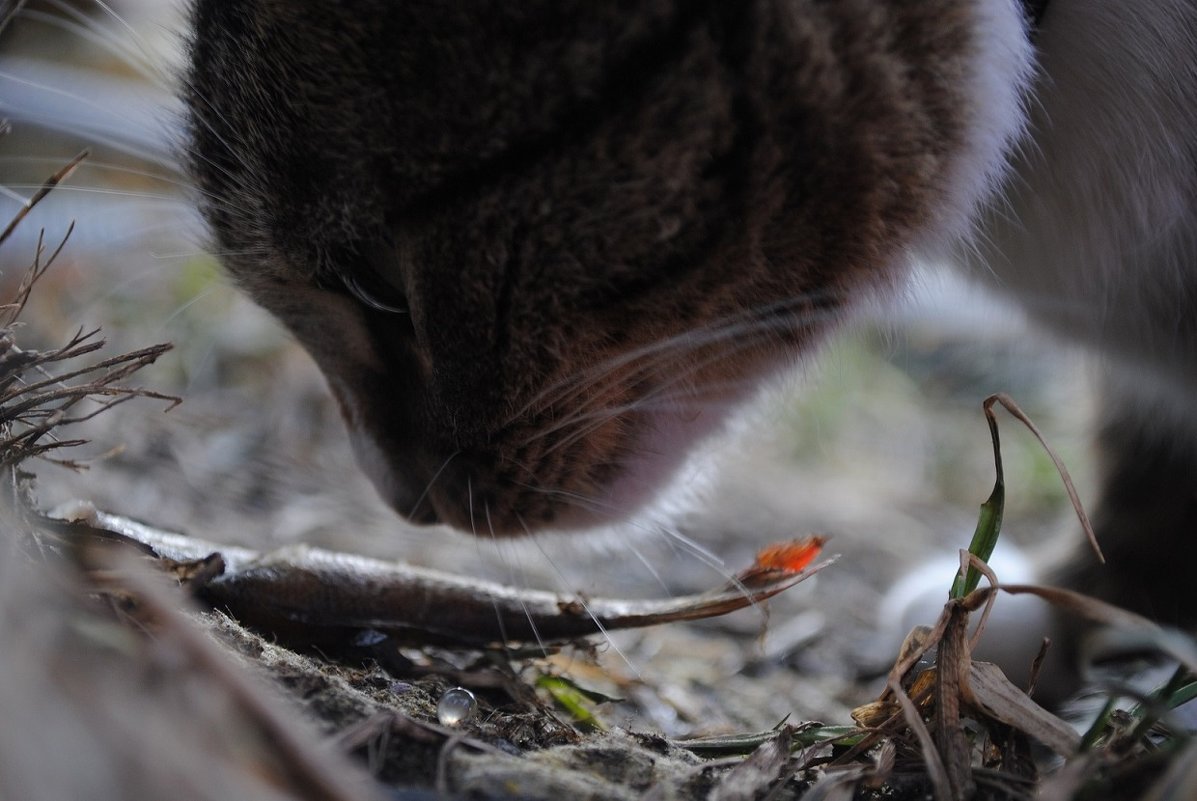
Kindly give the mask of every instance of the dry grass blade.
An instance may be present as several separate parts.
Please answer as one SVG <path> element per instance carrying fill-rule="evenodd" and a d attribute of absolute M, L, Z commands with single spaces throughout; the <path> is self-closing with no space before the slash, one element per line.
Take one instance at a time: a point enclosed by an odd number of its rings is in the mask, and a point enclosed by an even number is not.
<path fill-rule="evenodd" d="M 119 382 L 153 362 L 172 346 L 164 344 L 129 353 L 86 367 L 28 385 L 21 385 L 20 372 L 31 367 L 43 369 L 43 361 L 35 355 L 33 359 L 7 362 L 0 358 L 0 384 L 7 384 L 10 390 L 0 393 L 0 429 L 5 435 L 0 441 L 0 466 L 13 466 L 32 457 L 41 456 L 50 451 L 82 444 L 81 439 L 41 441 L 63 426 L 84 422 L 114 406 L 136 397 L 159 399 L 169 403 L 171 408 L 179 402 L 178 398 L 142 388 L 121 386 Z M 97 403 L 96 409 L 72 415 L 67 413 L 85 400 Z M 90 379 L 81 383 L 67 383 L 83 377 Z M 10 368 L 20 365 L 15 371 Z"/>
<path fill-rule="evenodd" d="M 918 740 L 937 801 L 953 801 L 964 796 L 955 795 L 946 769 L 930 732 L 927 728 L 917 707 L 899 684 L 891 682 L 887 688 L 899 704 L 905 721 Z"/>
<path fill-rule="evenodd" d="M 22 207 L 14 216 L 0 234 L 0 246 L 4 243 L 29 212 L 42 200 L 60 183 L 68 178 L 83 160 L 89 156 L 89 150 L 85 149 L 47 179 L 38 190 Z"/>
<path fill-rule="evenodd" d="M 979 599 L 965 598 L 963 605 L 971 613 L 978 608 L 982 608 L 981 618 L 976 626 L 968 647 L 970 653 L 975 650 L 981 639 L 996 602 L 996 596 L 992 594 L 985 598 L 983 606 L 978 606 Z M 976 570 L 994 587 L 998 584 L 997 576 L 989 566 L 975 555 L 962 549 L 960 553 L 961 559 L 961 576 L 970 568 Z"/>
<path fill-rule="evenodd" d="M 56 260 L 75 229 L 75 222 L 71 221 L 58 244 L 48 258 L 43 259 L 45 251 L 44 238 L 44 230 L 39 233 L 38 241 L 32 266 L 26 271 L 12 301 L 0 307 L 4 315 L 4 319 L 0 326 L 7 329 L 15 322 L 24 310 L 34 286 L 48 268 Z"/>
<path fill-rule="evenodd" d="M 1091 524 L 1085 511 L 1070 475 L 1064 463 L 1047 442 L 1041 432 L 1011 397 L 1003 393 L 997 393 L 987 398 L 983 405 L 987 416 L 992 414 L 993 403 L 999 403 L 1013 416 L 1029 429 L 1052 461 L 1059 475 L 1092 549 L 1103 564 L 1105 559 Z"/>
<path fill-rule="evenodd" d="M 56 431 L 62 427 L 87 421 L 110 408 L 136 396 L 167 401 L 171 409 L 180 399 L 143 388 L 122 386 L 122 382 L 156 360 L 172 346 L 163 343 L 56 373 L 50 370 L 52 365 L 71 362 L 101 349 L 105 343 L 98 337 L 99 329 L 78 329 L 64 346 L 46 351 L 25 350 L 16 345 L 15 329 L 37 283 L 56 260 L 75 229 L 72 223 L 56 247 L 47 255 L 42 231 L 31 263 L 11 300 L 0 308 L 0 469 L 10 470 L 25 460 L 83 444 L 82 438 L 60 439 Z M 74 171 L 88 153 L 84 151 L 54 173 L 11 219 L 0 236 L 2 245 L 35 205 Z M 75 468 L 84 466 L 76 460 L 52 459 L 55 463 Z M 93 410 L 73 411 L 84 400 L 95 403 Z"/>
<path fill-rule="evenodd" d="M 1160 630 L 1160 626 L 1149 619 L 1121 608 L 1075 591 L 1057 587 L 1020 584 L 1002 584 L 996 587 L 985 588 L 974 591 L 979 601 L 990 593 L 1000 591 L 1013 595 L 1026 594 L 1036 595 L 1056 607 L 1095 623 L 1120 628 L 1131 628 L 1156 631 Z"/>
<path fill-rule="evenodd" d="M 1080 738 L 1073 727 L 1034 702 L 1023 690 L 1011 683 L 997 666 L 987 662 L 971 662 L 965 690 L 967 701 L 993 719 L 1019 730 L 1037 740 L 1062 756 L 1074 755 L 1080 746 Z"/>
<path fill-rule="evenodd" d="M 975 789 L 971 766 L 971 745 L 961 722 L 961 704 L 971 659 L 968 642 L 968 613 L 961 603 L 950 602 L 946 609 L 947 623 L 939 645 L 936 667 L 934 726 L 938 755 L 951 790 L 951 798 L 970 797 Z M 904 704 L 903 710 L 909 723 L 910 717 Z M 928 768 L 932 771 L 932 764 L 929 760 Z M 924 752 L 924 758 L 929 759 L 929 755 Z"/>
<path fill-rule="evenodd" d="M 935 625 L 929 628 L 922 627 L 917 641 L 904 643 L 901 655 L 888 675 L 886 691 L 882 695 L 882 699 L 888 695 L 890 686 L 899 685 L 910 671 L 922 658 L 925 654 L 937 646 L 943 635 L 948 621 L 946 614 L 941 614 Z"/>

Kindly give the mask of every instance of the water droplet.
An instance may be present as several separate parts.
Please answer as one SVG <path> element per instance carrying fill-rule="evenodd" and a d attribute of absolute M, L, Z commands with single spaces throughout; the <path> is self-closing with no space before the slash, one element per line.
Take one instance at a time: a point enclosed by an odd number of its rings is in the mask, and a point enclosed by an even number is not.
<path fill-rule="evenodd" d="M 470 690 L 460 687 L 455 687 L 445 692 L 441 697 L 437 706 L 437 719 L 444 726 L 458 726 L 473 716 L 477 710 L 477 701 L 474 695 Z"/>
<path fill-rule="evenodd" d="M 386 641 L 387 635 L 381 632 L 371 629 L 364 629 L 357 633 L 352 642 L 354 646 L 364 648 L 374 646 Z"/>

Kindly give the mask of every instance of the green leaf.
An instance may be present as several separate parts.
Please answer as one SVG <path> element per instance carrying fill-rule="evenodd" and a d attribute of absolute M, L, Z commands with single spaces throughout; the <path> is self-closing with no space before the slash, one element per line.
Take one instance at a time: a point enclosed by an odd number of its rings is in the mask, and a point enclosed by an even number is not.
<path fill-rule="evenodd" d="M 598 703 L 616 700 L 595 691 L 584 689 L 566 677 L 545 674 L 536 679 L 536 686 L 546 691 L 557 705 L 571 716 L 575 725 L 601 731 L 606 731 L 606 726 L 594 715 L 594 709 Z"/>

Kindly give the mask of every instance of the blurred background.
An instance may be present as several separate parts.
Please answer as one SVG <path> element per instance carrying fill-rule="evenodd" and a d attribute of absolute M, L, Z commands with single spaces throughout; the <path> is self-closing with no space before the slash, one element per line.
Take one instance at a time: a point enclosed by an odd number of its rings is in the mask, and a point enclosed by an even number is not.
<path fill-rule="evenodd" d="M 276 323 L 236 292 L 204 249 L 204 233 L 178 165 L 179 113 L 172 92 L 184 42 L 180 3 L 116 0 L 108 3 L 30 1 L 0 37 L 0 113 L 13 127 L 0 141 L 0 219 L 8 220 L 45 179 L 85 147 L 91 156 L 32 213 L 0 251 L 0 295 L 9 296 L 34 257 L 41 236 L 50 250 L 75 226 L 61 255 L 33 295 L 22 347 L 60 346 L 77 328 L 103 327 L 110 354 L 169 340 L 175 349 L 138 378 L 144 386 L 185 399 L 167 415 L 155 400 L 124 404 L 86 426 L 88 470 L 76 473 L 49 463 L 33 465 L 43 508 L 81 497 L 109 510 L 210 540 L 268 548 L 298 542 L 427 564 L 517 584 L 598 595 L 653 595 L 710 588 L 749 562 L 760 544 L 816 532 L 833 536 L 827 551 L 845 554 L 837 565 L 773 606 L 773 627 L 793 623 L 782 658 L 808 671 L 844 675 L 837 661 L 868 637 L 885 588 L 914 565 L 965 546 L 993 481 L 992 451 L 979 403 L 996 390 L 1013 394 L 1069 464 L 1084 499 L 1091 498 L 1090 456 L 1084 433 L 1092 405 L 1082 359 L 1026 327 L 1016 311 L 999 306 L 932 264 L 918 274 L 906 297 L 862 310 L 859 320 L 792 376 L 779 380 L 731 428 L 687 465 L 659 510 L 610 531 L 495 544 L 436 529 L 411 529 L 381 504 L 353 464 L 339 416 L 316 369 Z M 1013 421 L 1003 421 L 1008 537 L 1033 544 L 1076 527 L 1050 460 Z M 649 668 L 662 646 L 631 641 L 620 656 L 633 673 Z M 743 632 L 760 630 L 759 615 L 710 625 Z"/>

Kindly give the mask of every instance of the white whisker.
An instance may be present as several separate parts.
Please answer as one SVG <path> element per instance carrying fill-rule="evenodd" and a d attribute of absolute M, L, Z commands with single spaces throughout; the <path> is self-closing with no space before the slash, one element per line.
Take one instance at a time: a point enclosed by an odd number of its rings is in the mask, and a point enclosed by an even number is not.
<path fill-rule="evenodd" d="M 126 164 L 111 162 L 105 162 L 88 159 L 79 165 L 73 176 L 76 182 L 91 172 L 106 173 L 150 179 L 171 186 L 175 186 L 188 191 L 198 191 L 198 187 L 190 181 L 184 179 L 174 172 L 166 174 L 133 167 Z M 60 166 L 65 159 L 54 156 L 12 155 L 0 155 L 0 164 L 27 164 L 32 165 L 43 164 L 49 167 Z"/>
<path fill-rule="evenodd" d="M 160 326 L 160 330 L 165 330 L 171 322 L 177 319 L 190 308 L 205 299 L 212 296 L 215 291 L 215 287 L 208 287 L 197 294 L 174 309 L 162 322 Z"/>
<path fill-rule="evenodd" d="M 681 415 L 688 412 L 698 413 L 715 410 L 725 413 L 739 407 L 740 403 L 736 400 L 719 401 L 694 397 L 692 393 L 687 392 L 674 395 L 649 396 L 626 404 L 587 411 L 554 426 L 555 432 L 582 423 L 591 423 L 580 432 L 575 431 L 543 452 L 545 456 L 576 441 L 612 419 L 647 413 L 669 413 Z M 709 391 L 739 392 L 756 385 L 748 380 L 715 384 L 704 384 L 702 390 Z M 551 432 L 539 431 L 526 440 L 531 443 L 546 436 Z"/>
<path fill-rule="evenodd" d="M 627 548 L 664 591 L 670 592 L 671 590 L 664 578 L 656 568 L 635 544 L 631 542 L 624 542 Z"/>
<path fill-rule="evenodd" d="M 726 562 L 714 553 L 691 538 L 683 534 L 678 529 L 661 527 L 657 530 L 664 536 L 669 544 L 682 546 L 679 552 L 698 559 L 702 563 L 711 568 L 729 584 L 735 587 L 747 598 L 753 597 L 751 592 L 726 565 Z M 761 611 L 759 602 L 754 601 L 750 605 L 754 610 Z"/>
<path fill-rule="evenodd" d="M 224 135 L 217 130 L 209 119 L 197 113 L 197 109 L 193 109 L 187 118 L 192 122 L 199 124 L 217 139 L 228 155 L 232 156 L 248 175 L 252 175 L 256 172 L 253 166 L 246 159 L 241 148 L 233 146 Z M 233 128 L 225 114 L 218 109 L 208 98 L 199 93 L 195 86 L 189 86 L 193 93 L 195 100 L 200 103 L 220 121 Z M 235 185 L 239 183 L 239 178 L 226 168 L 209 157 L 201 156 L 203 162 L 225 176 Z M 196 157 L 196 152 L 193 147 L 189 152 L 192 158 Z"/>
<path fill-rule="evenodd" d="M 92 0 L 96 5 L 129 34 L 131 42 L 135 44 L 141 56 L 150 68 L 157 70 L 155 66 L 159 60 L 151 53 L 147 41 L 131 25 L 104 0 Z M 55 0 L 55 2 L 62 2 L 62 0 Z"/>
<path fill-rule="evenodd" d="M 461 451 L 457 450 L 452 453 L 443 463 L 439 469 L 435 472 L 413 505 L 407 516 L 412 518 L 428 495 L 437 480 L 453 459 L 460 455 Z"/>
<path fill-rule="evenodd" d="M 668 543 L 676 552 L 683 552 L 690 556 L 698 558 L 701 563 L 715 570 L 720 577 L 729 581 L 734 581 L 734 575 L 728 570 L 724 561 L 716 554 L 672 527 L 656 526 L 650 527 L 632 520 L 623 521 L 620 525 L 638 530 L 645 533 L 663 535 Z M 612 511 L 623 511 L 614 505 L 568 491 L 544 488 L 516 482 L 518 486 L 533 492 L 559 497 L 576 503 L 589 510 Z M 682 546 L 681 551 L 676 546 Z"/>
<path fill-rule="evenodd" d="M 188 258 L 205 255 L 220 259 L 247 256 L 266 256 L 271 252 L 267 246 L 256 246 L 239 249 L 222 249 L 200 248 L 188 251 L 169 252 L 160 254 L 156 253 L 151 254 L 158 258 L 168 260 L 173 259 Z"/>
<path fill-rule="evenodd" d="M 474 507 L 474 501 L 472 491 L 472 478 L 467 474 L 467 507 L 472 534 L 477 538 L 478 534 L 475 520 Z M 493 540 L 493 531 L 492 538 Z"/>
<path fill-rule="evenodd" d="M 607 512 L 619 510 L 612 504 L 606 503 L 575 492 L 559 489 L 554 489 L 513 481 L 511 485 L 519 487 L 538 494 L 559 498 L 568 501 L 579 508 L 589 511 L 597 511 Z"/>
<path fill-rule="evenodd" d="M 152 59 L 123 45 L 121 38 L 101 27 L 79 10 L 60 0 L 47 0 L 47 4 L 54 7 L 71 18 L 32 9 L 25 9 L 21 15 L 23 19 L 39 23 L 62 30 L 94 45 L 116 57 L 143 78 L 165 89 L 167 84 L 162 73 L 154 67 Z M 129 27 L 128 31 L 136 37 L 135 32 Z M 98 0 L 97 6 L 104 7 Z"/>
<path fill-rule="evenodd" d="M 725 561 L 713 552 L 671 526 L 656 525 L 649 526 L 634 520 L 626 520 L 619 524 L 621 528 L 629 528 L 651 536 L 661 537 L 673 552 L 696 559 L 730 585 L 736 586 L 746 597 L 751 593 L 727 566 Z M 516 482 L 516 485 L 533 492 L 554 496 L 589 511 L 624 511 L 614 505 L 568 491 L 551 489 Z M 668 586 L 649 560 L 637 549 L 628 543 L 634 554 L 654 578 L 668 591 Z M 563 575 L 537 540 L 537 547 L 556 571 Z M 754 609 L 759 606 L 754 602 Z"/>
<path fill-rule="evenodd" d="M 512 586 L 527 587 L 528 583 L 526 575 L 520 570 L 520 580 L 517 581 L 515 569 L 500 546 L 497 550 L 508 576 L 508 584 Z M 534 616 L 530 612 L 521 595 L 520 604 L 537 644 L 545 656 L 550 652 L 537 627 Z M 491 523 L 489 504 L 485 504 L 485 508 L 487 520 L 492 532 L 492 539 L 494 539 L 493 525 Z M 516 515 L 518 523 L 524 528 L 525 533 L 531 534 L 523 520 Z M 506 637 L 503 642 L 506 644 Z"/>
<path fill-rule="evenodd" d="M 590 607 L 584 595 L 570 591 L 574 598 L 580 605 L 593 622 L 610 647 L 624 663 L 636 678 L 641 677 L 641 670 L 618 646 Z M 561 578 L 566 575 L 543 547 L 539 539 L 534 538 L 533 542 L 546 561 Z"/>
<path fill-rule="evenodd" d="M 525 403 L 511 418 L 515 419 L 533 410 L 565 402 L 580 394 L 600 386 L 602 381 L 613 381 L 616 371 L 633 365 L 638 371 L 651 370 L 666 358 L 675 358 L 679 351 L 692 351 L 752 334 L 812 325 L 838 313 L 828 300 L 834 297 L 826 292 L 821 296 L 816 294 L 807 294 L 730 315 L 699 330 L 681 332 L 616 355 L 593 366 L 584 372 L 569 376 L 543 389 Z"/>
<path fill-rule="evenodd" d="M 504 618 L 497 598 L 492 598 L 492 605 L 501 642 L 505 648 L 510 639 L 506 629 Z M 475 538 L 478 538 L 478 534 L 475 520 L 472 491 L 469 480 L 467 478 L 467 488 L 468 504 L 471 528 Z M 489 539 L 493 542 L 496 538 L 492 527 L 490 531 L 490 535 Z M 487 508 L 487 518 L 489 524 L 489 511 Z"/>
<path fill-rule="evenodd" d="M 70 134 L 77 138 L 84 138 L 89 145 L 101 145 L 150 163 L 166 166 L 173 172 L 181 172 L 173 163 L 173 153 L 162 143 L 166 136 L 147 123 L 137 127 L 130 121 L 138 115 L 131 115 L 123 104 L 138 101 L 123 94 L 118 98 L 107 98 L 108 102 L 101 102 L 81 94 L 41 80 L 36 80 L 8 70 L 0 70 L 0 80 L 55 97 L 63 98 L 93 114 L 92 122 L 80 133 L 79 114 L 65 116 L 60 109 L 42 101 L 44 108 L 30 110 L 21 105 L 13 106 L 13 97 L 0 97 L 0 109 L 6 109 L 9 114 L 37 125 Z M 28 97 L 22 102 L 31 104 L 34 100 Z"/>
<path fill-rule="evenodd" d="M 746 382 L 705 383 L 700 386 L 688 385 L 680 391 L 669 392 L 715 363 L 738 356 L 745 350 L 759 346 L 760 338 L 749 338 L 748 333 L 756 335 L 771 333 L 778 326 L 791 327 L 791 322 L 771 319 L 756 321 L 752 331 L 743 328 L 737 330 L 731 347 L 718 350 L 703 360 L 687 362 L 681 368 L 668 371 L 666 380 L 659 382 L 651 391 L 629 403 L 613 406 L 594 408 L 601 399 L 601 395 L 596 397 L 595 403 L 584 404 L 562 419 L 528 437 L 528 442 L 534 442 L 575 426 L 580 426 L 578 430 L 556 442 L 545 452 L 545 456 L 573 444 L 612 419 L 623 415 L 652 410 L 654 402 L 661 411 L 670 411 L 676 408 L 678 400 L 695 400 L 709 397 L 714 390 L 739 390 Z M 708 400 L 704 408 L 710 408 Z"/>
<path fill-rule="evenodd" d="M 125 198 L 134 198 L 158 201 L 166 203 L 177 203 L 182 205 L 183 201 L 173 194 L 157 193 L 146 191 L 123 190 L 94 186 L 82 186 L 71 184 L 60 184 L 55 187 L 55 192 L 62 193 L 69 192 L 104 195 Z M 10 189 L 37 191 L 43 185 L 39 183 L 30 183 L 28 184 L 8 184 Z"/>
<path fill-rule="evenodd" d="M 10 189 L 6 186 L 0 184 L 0 193 L 9 198 L 15 201 L 23 207 L 27 207 L 29 204 L 29 199 L 22 195 Z"/>

